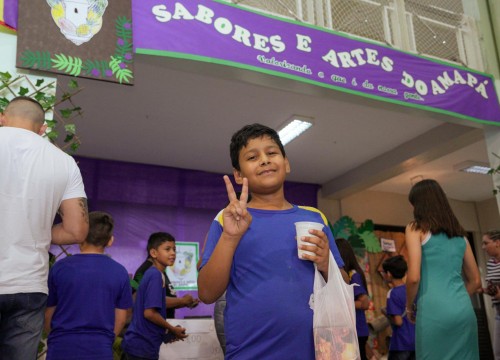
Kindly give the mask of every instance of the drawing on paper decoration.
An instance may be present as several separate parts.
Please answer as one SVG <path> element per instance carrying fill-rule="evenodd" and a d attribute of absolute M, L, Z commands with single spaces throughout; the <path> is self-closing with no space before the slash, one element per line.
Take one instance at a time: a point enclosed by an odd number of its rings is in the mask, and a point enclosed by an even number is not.
<path fill-rule="evenodd" d="M 193 259 L 195 254 L 191 251 L 184 251 L 181 253 L 177 253 L 176 255 L 176 259 L 174 264 L 171 268 L 173 273 L 179 278 L 183 278 L 184 277 L 191 271 L 193 264 Z"/>
<path fill-rule="evenodd" d="M 172 266 L 167 267 L 166 272 L 169 279 L 173 286 L 177 290 L 197 290 L 197 271 L 196 266 L 199 254 L 199 244 L 194 242 L 178 242 L 176 244 L 176 260 Z"/>
<path fill-rule="evenodd" d="M 108 4 L 108 0 L 46 0 L 51 8 L 51 14 L 54 21 L 59 28 L 62 34 L 69 40 L 78 46 L 89 41 L 93 36 L 99 32 L 102 26 L 103 18 L 104 13 Z"/>

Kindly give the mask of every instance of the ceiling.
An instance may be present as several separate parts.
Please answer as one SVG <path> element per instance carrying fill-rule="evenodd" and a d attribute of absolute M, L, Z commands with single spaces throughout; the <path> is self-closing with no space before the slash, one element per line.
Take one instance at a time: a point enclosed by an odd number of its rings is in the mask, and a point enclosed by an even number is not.
<path fill-rule="evenodd" d="M 434 178 L 440 182 L 450 198 L 466 201 L 481 201 L 491 198 L 493 185 L 490 176 L 459 173 L 452 166 L 468 159 L 488 163 L 488 157 L 482 129 L 470 122 L 473 127 L 461 125 L 460 121 L 451 117 L 386 103 L 273 76 L 220 65 L 161 57 L 137 55 L 135 61 L 135 86 L 130 86 L 85 79 L 78 80 L 84 90 L 73 101 L 84 109 L 84 115 L 77 123 L 82 144 L 77 155 L 99 158 L 193 169 L 219 173 L 231 173 L 228 150 L 230 137 L 236 130 L 249 123 L 259 122 L 277 129 L 293 114 L 312 117 L 315 126 L 285 147 L 292 169 L 289 180 L 323 185 L 323 195 L 333 198 L 341 198 L 365 189 L 395 193 L 408 194 L 413 177 Z M 64 84 L 69 78 L 62 77 L 60 83 Z"/>

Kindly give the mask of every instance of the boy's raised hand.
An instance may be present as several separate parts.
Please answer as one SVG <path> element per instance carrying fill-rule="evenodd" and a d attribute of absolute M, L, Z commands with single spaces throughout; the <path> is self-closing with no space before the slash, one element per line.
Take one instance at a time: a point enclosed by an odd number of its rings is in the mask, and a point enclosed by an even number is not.
<path fill-rule="evenodd" d="M 242 190 L 239 200 L 238 198 L 229 177 L 225 174 L 224 179 L 228 196 L 229 202 L 228 206 L 223 211 L 223 230 L 228 236 L 241 237 L 247 230 L 252 220 L 251 214 L 247 211 L 248 191 L 248 182 L 247 178 L 243 178 Z"/>

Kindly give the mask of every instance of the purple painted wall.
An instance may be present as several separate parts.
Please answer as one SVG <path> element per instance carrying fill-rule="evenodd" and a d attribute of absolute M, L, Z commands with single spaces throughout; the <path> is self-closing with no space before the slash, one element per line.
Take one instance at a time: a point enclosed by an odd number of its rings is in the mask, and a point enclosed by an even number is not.
<path fill-rule="evenodd" d="M 89 209 L 109 212 L 115 219 L 115 242 L 106 252 L 125 267 L 131 275 L 146 258 L 146 243 L 150 234 L 159 231 L 169 232 L 179 241 L 199 242 L 201 251 L 205 236 L 214 217 L 227 203 L 227 195 L 223 181 L 222 175 L 206 172 L 115 161 L 76 157 L 82 173 L 89 202 Z M 302 205 L 317 206 L 318 185 L 295 183 L 290 182 L 285 184 L 285 191 L 290 202 Z M 214 306 L 201 304 L 193 310 L 181 309 L 176 311 L 176 317 L 181 318 L 185 316 L 212 316 Z M 59 248 L 52 248 L 54 254 L 60 253 Z M 74 253 L 78 252 L 75 246 L 68 251 Z M 187 291 L 178 291 L 178 296 L 182 296 Z M 197 291 L 189 291 L 196 298 Z"/>

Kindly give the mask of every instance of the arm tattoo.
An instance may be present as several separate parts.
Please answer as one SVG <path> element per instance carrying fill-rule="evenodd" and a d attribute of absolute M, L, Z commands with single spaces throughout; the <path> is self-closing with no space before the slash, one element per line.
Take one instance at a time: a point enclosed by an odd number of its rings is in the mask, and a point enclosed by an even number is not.
<path fill-rule="evenodd" d="M 88 212 L 87 199 L 85 198 L 79 198 L 79 204 L 81 208 L 82 214 L 86 223 L 88 224 L 89 222 Z"/>

